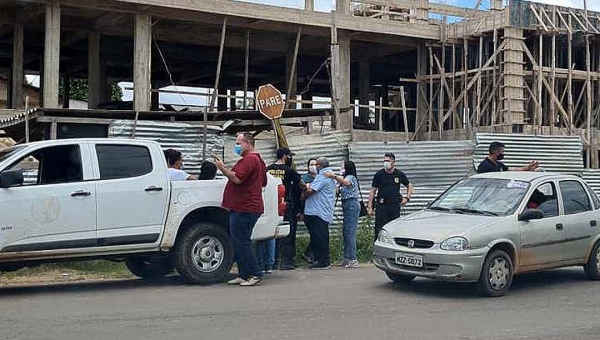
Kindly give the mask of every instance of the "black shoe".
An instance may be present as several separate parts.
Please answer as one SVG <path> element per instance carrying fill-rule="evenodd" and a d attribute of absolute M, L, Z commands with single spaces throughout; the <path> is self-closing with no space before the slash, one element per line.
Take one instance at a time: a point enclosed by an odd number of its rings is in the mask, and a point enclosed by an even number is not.
<path fill-rule="evenodd" d="M 330 264 L 326 263 L 322 263 L 315 261 L 309 268 L 312 270 L 326 270 L 331 268 Z"/>
<path fill-rule="evenodd" d="M 295 268 L 296 267 L 292 264 L 283 264 L 282 266 L 281 264 L 280 270 L 284 271 L 285 270 L 294 270 Z"/>
<path fill-rule="evenodd" d="M 312 258 L 309 256 L 303 253 L 302 252 L 301 256 L 303 260 L 310 264 L 314 263 L 313 262 L 313 258 Z"/>

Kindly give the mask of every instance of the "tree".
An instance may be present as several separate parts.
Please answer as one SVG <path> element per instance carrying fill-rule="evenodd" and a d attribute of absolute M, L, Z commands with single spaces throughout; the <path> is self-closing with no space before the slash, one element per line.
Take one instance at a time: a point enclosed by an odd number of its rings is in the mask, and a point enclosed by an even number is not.
<path fill-rule="evenodd" d="M 70 85 L 69 98 L 75 100 L 88 101 L 88 90 L 87 79 L 75 78 L 70 78 Z M 116 84 L 111 84 L 109 88 L 109 101 L 121 101 L 123 94 L 120 87 Z M 59 92 L 60 96 L 64 96 L 64 78 L 61 78 L 60 83 Z"/>

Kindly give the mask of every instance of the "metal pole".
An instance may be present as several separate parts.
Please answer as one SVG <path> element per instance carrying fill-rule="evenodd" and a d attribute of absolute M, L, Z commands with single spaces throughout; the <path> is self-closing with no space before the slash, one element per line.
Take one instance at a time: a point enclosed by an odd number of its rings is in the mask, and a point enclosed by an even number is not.
<path fill-rule="evenodd" d="M 213 110 L 217 99 L 220 74 L 222 62 L 223 53 L 227 24 L 227 19 L 226 16 L 223 20 L 220 45 L 218 59 L 215 82 L 211 99 L 210 106 L 211 111 Z M 207 139 L 207 108 L 205 104 L 205 108 L 203 114 L 203 161 L 207 160 L 206 159 Z"/>

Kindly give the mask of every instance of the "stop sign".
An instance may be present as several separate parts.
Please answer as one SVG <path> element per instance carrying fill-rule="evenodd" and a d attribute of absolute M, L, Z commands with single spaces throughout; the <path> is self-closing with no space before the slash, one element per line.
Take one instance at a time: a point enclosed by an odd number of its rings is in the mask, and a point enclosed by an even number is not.
<path fill-rule="evenodd" d="M 259 111 L 266 117 L 271 120 L 281 117 L 284 107 L 284 101 L 281 92 L 272 85 L 270 84 L 260 86 L 258 92 L 256 100 L 257 106 Z"/>

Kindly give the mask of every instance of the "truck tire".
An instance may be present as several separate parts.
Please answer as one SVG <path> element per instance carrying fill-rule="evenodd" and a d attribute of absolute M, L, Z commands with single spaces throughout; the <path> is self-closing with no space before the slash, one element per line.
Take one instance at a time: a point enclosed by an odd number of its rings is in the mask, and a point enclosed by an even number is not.
<path fill-rule="evenodd" d="M 179 236 L 174 249 L 174 260 L 177 271 L 189 282 L 201 284 L 207 284 L 224 282 L 231 269 L 233 264 L 234 253 L 232 243 L 229 236 L 224 228 L 212 223 L 200 222 L 187 229 Z"/>
<path fill-rule="evenodd" d="M 173 271 L 174 267 L 171 258 L 159 257 L 133 257 L 125 259 L 125 263 L 130 272 L 135 275 L 146 280 L 154 281 L 163 280 L 165 276 Z"/>

